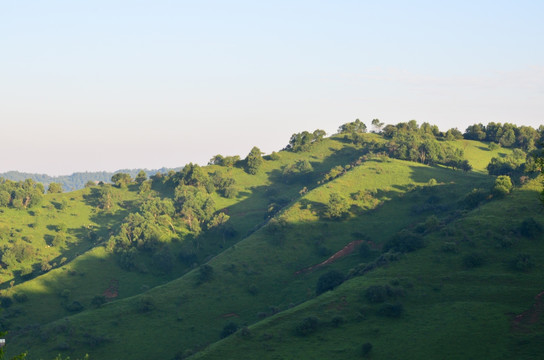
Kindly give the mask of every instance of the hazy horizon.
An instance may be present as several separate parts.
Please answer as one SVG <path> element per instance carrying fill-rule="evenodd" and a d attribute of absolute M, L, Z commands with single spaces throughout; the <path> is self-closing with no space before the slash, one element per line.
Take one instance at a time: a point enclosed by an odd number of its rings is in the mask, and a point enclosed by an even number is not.
<path fill-rule="evenodd" d="M 182 1 L 96 1 L 88 3 L 66 1 L 0 3 L 0 45 L 4 52 L 0 60 L 0 122 L 2 130 L 0 172 L 15 171 L 47 174 L 53 176 L 89 171 L 113 171 L 117 169 L 179 167 L 190 162 L 204 164 L 215 154 L 245 156 L 254 145 L 267 153 L 284 148 L 292 133 L 319 128 L 333 134 L 339 125 L 359 118 L 368 125 L 373 118 L 392 124 L 413 119 L 438 125 L 443 131 L 456 126 L 462 131 L 472 123 L 505 122 L 536 127 L 544 123 L 544 50 L 539 45 L 544 34 L 542 20 L 544 3 L 493 1 L 443 3 L 387 1 L 381 3 L 353 1 L 334 2 L 280 1 L 271 3 L 202 1 L 197 3 Z"/>

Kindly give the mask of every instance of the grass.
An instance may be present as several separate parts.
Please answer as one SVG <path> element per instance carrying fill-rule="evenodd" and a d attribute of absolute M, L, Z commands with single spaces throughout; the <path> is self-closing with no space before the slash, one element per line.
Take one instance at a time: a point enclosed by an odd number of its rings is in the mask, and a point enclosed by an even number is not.
<path fill-rule="evenodd" d="M 34 236 L 36 247 L 44 246 L 43 237 L 55 235 L 50 225 L 65 223 L 72 237 L 65 249 L 47 248 L 54 257 L 67 257 L 66 262 L 45 274 L 9 287 L 12 275 L 5 271 L 3 296 L 26 293 L 28 302 L 14 304 L 3 313 L 2 324 L 16 336 L 9 341 L 12 351 L 27 349 L 31 357 L 53 357 L 61 350 L 73 357 L 90 353 L 93 359 L 128 358 L 171 358 L 201 351 L 196 358 L 352 358 L 360 354 L 362 343 L 373 343 L 372 358 L 390 358 L 399 353 L 413 354 L 411 358 L 431 357 L 440 348 L 435 345 L 448 337 L 446 330 L 464 340 L 468 331 L 478 335 L 477 340 L 469 339 L 465 349 L 453 341 L 444 350 L 454 358 L 465 358 L 473 352 L 480 357 L 499 358 L 513 346 L 506 340 L 486 354 L 482 344 L 504 335 L 504 311 L 522 312 L 536 289 L 533 282 L 541 274 L 539 266 L 527 274 L 514 273 L 502 264 L 512 254 L 496 245 L 505 243 L 522 220 L 521 216 L 506 216 L 535 211 L 535 182 L 503 200 L 494 200 L 472 211 L 465 210 L 461 199 L 474 188 L 490 189 L 494 179 L 484 174 L 485 165 L 493 155 L 483 143 L 463 140 L 455 144 L 463 147 L 475 171 L 469 173 L 386 158 L 372 158 L 335 180 L 322 184 L 317 184 L 332 167 L 352 163 L 365 152 L 339 138 L 330 138 L 316 145 L 307 153 L 279 152 L 279 160 L 267 161 L 256 175 L 249 175 L 240 168 L 206 167 L 207 172 L 222 171 L 235 179 L 241 193 L 231 200 L 214 194 L 217 209 L 225 209 L 237 234 L 227 240 L 212 232 L 199 237 L 198 261 L 214 267 L 212 280 L 198 285 L 198 268 L 176 261 L 173 273 L 166 275 L 154 272 L 149 258 L 143 255 L 141 261 L 151 269 L 148 273 L 129 272 L 121 269 L 104 247 L 86 240 L 84 229 L 92 224 L 105 241 L 125 215 L 137 208 L 138 197 L 134 188 L 116 190 L 122 205 L 109 214 L 98 211 L 84 200 L 90 190 L 46 196 L 43 211 L 33 216 L 27 211 L 5 210 L 4 225 Z M 378 249 L 402 228 L 413 231 L 433 215 L 440 223 L 439 230 L 425 233 L 426 248 L 404 256 L 397 262 L 346 282 L 336 290 L 315 298 L 315 285 L 320 275 L 332 269 L 346 273 L 363 262 L 371 262 L 373 258 L 361 259 L 356 252 L 314 272 L 296 276 L 297 271 L 322 262 L 353 240 L 371 240 Z M 366 304 L 360 294 L 371 284 L 397 283 L 405 289 L 406 295 L 401 300 L 407 312 L 398 320 L 376 316 L 379 305 Z M 350 205 L 350 213 L 340 220 L 327 219 L 324 210 L 332 193 L 340 193 Z M 302 338 L 293 333 L 294 327 L 304 318 L 317 315 L 325 324 L 314 334 Z M 313 172 L 296 178 L 284 178 L 282 168 L 301 159 L 312 163 Z M 285 225 L 274 230 L 266 219 L 268 205 L 283 198 L 286 204 L 275 217 L 285 219 Z M 235 335 L 220 341 L 221 330 L 230 321 L 250 326 L 250 337 Z M 111 285 L 112 280 L 119 281 L 118 297 L 98 309 L 91 302 Z M 486 253 L 486 265 L 472 270 L 463 268 L 462 257 L 473 250 Z M 190 236 L 173 233 L 168 245 L 174 254 L 190 245 Z M 533 243 L 522 239 L 514 244 L 516 251 L 533 252 Z M 83 312 L 71 313 L 65 306 L 76 300 L 84 306 Z M 513 283 L 524 299 L 504 295 Z M 458 253 L 444 253 L 443 242 L 454 243 Z M 337 328 L 329 324 L 335 316 L 342 316 L 346 322 Z M 70 204 L 65 211 L 58 211 L 53 207 L 64 199 Z M 412 334 L 427 341 L 415 343 L 404 334 Z M 488 323 L 493 327 L 489 334 L 482 334 Z M 356 201 L 352 195 L 358 192 L 366 195 Z M 479 320 L 469 320 L 474 312 L 481 314 Z M 39 217 L 36 227 L 24 226 Z M 162 196 L 169 196 L 169 189 L 160 189 Z M 544 259 L 535 256 L 535 263 L 542 264 Z"/>

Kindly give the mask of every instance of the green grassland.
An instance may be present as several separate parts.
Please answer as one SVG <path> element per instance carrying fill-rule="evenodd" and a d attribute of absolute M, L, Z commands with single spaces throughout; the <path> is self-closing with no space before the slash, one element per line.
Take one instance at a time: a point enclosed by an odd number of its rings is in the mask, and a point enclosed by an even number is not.
<path fill-rule="evenodd" d="M 276 160 L 266 160 L 254 176 L 240 168 L 211 165 L 203 168 L 209 175 L 219 171 L 236 181 L 239 193 L 231 199 L 212 193 L 217 210 L 228 214 L 233 233 L 226 238 L 211 230 L 191 235 L 178 222 L 162 241 L 174 255 L 192 248 L 195 252 L 194 264 L 175 259 L 171 273 L 156 271 L 150 254 L 138 253 L 139 271 L 129 271 L 120 267 L 115 255 L 107 247 L 108 239 L 119 230 L 121 222 L 144 201 L 135 184 L 115 191 L 115 206 L 107 211 L 98 209 L 93 201 L 93 187 L 64 194 L 47 194 L 39 207 L 27 210 L 3 209 L 0 224 L 5 242 L 25 241 L 35 249 L 35 255 L 1 272 L 1 297 L 15 300 L 2 312 L 1 325 L 10 331 L 9 352 L 28 350 L 30 358 L 52 358 L 59 353 L 74 358 L 89 353 L 92 359 L 181 359 L 194 354 L 194 358 L 278 358 L 328 358 L 349 359 L 361 357 L 363 343 L 372 343 L 371 358 L 432 358 L 443 352 L 446 358 L 512 358 L 512 354 L 535 354 L 544 333 L 537 323 L 528 331 L 512 330 L 511 317 L 530 308 L 535 295 L 541 292 L 543 242 L 519 236 L 520 222 L 532 216 L 539 222 L 538 181 L 530 182 L 502 199 L 489 195 L 482 205 L 470 210 L 462 200 L 474 189 L 490 190 L 495 180 L 484 171 L 492 156 L 508 156 L 510 149 L 489 150 L 486 143 L 467 140 L 454 141 L 474 168 L 469 172 L 394 159 L 381 155 L 369 155 L 367 150 L 337 135 L 314 144 L 309 152 L 280 151 Z M 399 257 L 362 274 L 356 271 L 381 259 L 380 250 L 403 229 L 420 234 L 426 247 Z M 399 291 L 389 301 L 402 303 L 404 311 L 399 318 L 378 315 L 383 304 L 368 303 L 362 293 L 371 285 L 387 285 Z M 312 272 L 301 271 L 324 261 L 353 241 L 368 242 L 373 250 L 363 257 L 356 251 Z M 335 290 L 316 296 L 316 284 L 321 276 L 331 270 L 355 274 Z M 529 272 L 514 271 L 507 265 L 515 255 L 529 252 L 535 265 Z M 335 220 L 327 216 L 327 203 L 336 193 L 350 210 Z M 307 317 L 317 317 L 319 325 L 316 332 L 302 337 L 294 329 Z M 285 176 L 284 168 L 299 161 L 308 161 L 312 170 L 304 173 Z M 468 268 L 463 265 L 465 256 L 476 252 L 484 258 L 483 266 Z M 244 328 L 221 341 L 222 329 L 231 321 Z M 66 228 L 67 240 L 63 246 L 50 246 L 59 231 L 58 224 Z M 339 165 L 349 169 L 333 180 L 323 181 L 325 174 Z M 169 187 L 155 187 L 158 197 L 171 198 L 174 192 Z M 114 290 L 115 294 L 100 306 L 92 303 L 96 297 Z M 378 134 L 365 134 L 367 141 L 384 142 Z M 282 204 L 274 216 L 269 216 L 270 203 Z M 41 272 L 39 265 L 45 258 L 53 267 Z M 204 265 L 211 267 L 211 275 L 202 280 Z M 22 268 L 34 266 L 32 274 L 22 274 Z M 69 308 L 76 301 L 81 307 Z"/>

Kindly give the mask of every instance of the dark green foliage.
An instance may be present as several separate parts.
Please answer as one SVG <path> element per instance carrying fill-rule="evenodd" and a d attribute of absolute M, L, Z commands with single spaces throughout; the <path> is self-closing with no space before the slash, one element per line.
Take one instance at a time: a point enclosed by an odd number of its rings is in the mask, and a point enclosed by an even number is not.
<path fill-rule="evenodd" d="M 73 302 L 66 306 L 66 309 L 71 312 L 78 312 L 83 310 L 84 308 L 82 304 L 81 303 L 77 301 L 73 301 Z"/>
<path fill-rule="evenodd" d="M 145 172 L 146 171 L 140 170 L 137 175 L 135 179 L 135 182 L 140 185 L 147 180 L 147 176 Z"/>
<path fill-rule="evenodd" d="M 335 270 L 332 270 L 324 274 L 319 277 L 316 287 L 316 295 L 319 295 L 325 292 L 333 289 L 343 283 L 345 276 L 341 273 Z"/>
<path fill-rule="evenodd" d="M 372 303 L 383 303 L 387 298 L 388 293 L 386 287 L 382 285 L 374 285 L 369 287 L 364 291 L 364 295 L 367 300 Z"/>
<path fill-rule="evenodd" d="M 171 272 L 173 267 L 173 258 L 171 254 L 170 249 L 165 245 L 162 249 L 154 254 L 152 259 L 154 269 L 158 270 L 159 272 L 167 274 Z"/>
<path fill-rule="evenodd" d="M 534 264 L 531 255 L 529 254 L 521 253 L 523 254 L 519 254 L 509 262 L 510 268 L 516 271 L 518 271 L 527 272 L 533 268 Z"/>
<path fill-rule="evenodd" d="M 23 181 L 16 182 L 0 178 L 0 206 L 7 207 L 9 206 L 16 209 L 21 209 L 30 208 L 39 204 L 43 197 L 44 190 L 43 185 L 30 179 Z"/>
<path fill-rule="evenodd" d="M 237 324 L 233 322 L 228 322 L 223 328 L 220 335 L 222 337 L 220 338 L 225 338 L 235 333 L 238 329 L 239 328 Z"/>
<path fill-rule="evenodd" d="M 23 292 L 19 292 L 14 294 L 14 299 L 19 303 L 23 303 L 27 301 L 28 301 L 28 296 Z"/>
<path fill-rule="evenodd" d="M 391 239 L 384 244 L 383 248 L 383 252 L 392 251 L 402 253 L 411 252 L 419 249 L 424 247 L 425 245 L 423 237 L 419 234 L 415 234 L 407 230 L 403 230 L 398 233 Z"/>
<path fill-rule="evenodd" d="M 338 193 L 333 193 L 329 195 L 329 200 L 326 206 L 325 216 L 331 219 L 339 220 L 349 212 L 349 204 L 343 196 Z"/>
<path fill-rule="evenodd" d="M 358 119 L 355 120 L 355 121 L 341 125 L 338 130 L 338 133 L 343 134 L 361 133 L 365 133 L 367 129 L 367 126 L 362 122 Z"/>
<path fill-rule="evenodd" d="M 145 296 L 141 296 L 138 302 L 137 307 L 137 311 L 143 313 L 149 312 L 155 309 L 155 303 L 152 297 L 148 295 L 143 295 Z"/>
<path fill-rule="evenodd" d="M 262 153 L 260 149 L 257 147 L 253 147 L 249 154 L 247 156 L 245 160 L 246 164 L 246 172 L 253 175 L 257 173 L 259 169 L 262 165 L 264 161 L 262 157 Z"/>
<path fill-rule="evenodd" d="M 13 300 L 9 297 L 5 296 L 1 296 L 0 299 L 0 307 L 5 309 L 6 308 L 10 307 L 13 303 Z"/>
<path fill-rule="evenodd" d="M 378 309 L 377 314 L 382 316 L 394 318 L 397 318 L 401 316 L 404 310 L 404 308 L 402 304 L 398 303 L 395 304 L 385 303 Z"/>
<path fill-rule="evenodd" d="M 214 271 L 213 267 L 207 264 L 204 264 L 199 267 L 198 271 L 197 280 L 197 284 L 200 284 L 208 282 L 212 280 L 213 280 Z"/>
<path fill-rule="evenodd" d="M 530 238 L 535 238 L 542 234 L 543 229 L 542 226 L 531 217 L 526 219 L 520 224 L 519 231 L 523 236 Z"/>
<path fill-rule="evenodd" d="M 334 327 L 338 327 L 345 323 L 345 321 L 344 317 L 340 316 L 334 316 L 331 321 L 331 325 Z"/>
<path fill-rule="evenodd" d="M 106 297 L 103 295 L 98 295 L 92 298 L 94 299 L 91 300 L 91 304 L 96 307 L 100 307 L 104 304 L 106 303 Z"/>
<path fill-rule="evenodd" d="M 312 133 L 307 132 L 309 131 L 304 131 L 300 133 L 296 133 L 291 136 L 289 143 L 286 148 L 286 149 L 291 151 L 296 152 L 308 151 L 313 143 L 320 142 L 326 134 L 324 130 L 317 129 Z"/>
<path fill-rule="evenodd" d="M 469 268 L 469 269 L 479 267 L 485 264 L 485 258 L 483 254 L 476 252 L 475 252 L 465 255 L 462 260 L 464 267 Z"/>
<path fill-rule="evenodd" d="M 313 168 L 309 161 L 305 160 L 299 160 L 294 163 L 287 165 L 283 168 L 283 177 L 286 182 L 297 180 L 302 181 L 306 179 L 306 175 L 312 172 Z"/>
<path fill-rule="evenodd" d="M 312 316 L 304 319 L 295 327 L 295 333 L 300 336 L 306 336 L 315 332 L 316 332 L 319 326 L 319 320 L 316 316 Z"/>
<path fill-rule="evenodd" d="M 483 202 L 489 195 L 490 194 L 482 189 L 474 189 L 469 193 L 467 194 L 463 200 L 464 205 L 468 209 L 473 209 L 479 206 L 479 204 Z"/>
<path fill-rule="evenodd" d="M 363 357 L 367 357 L 370 353 L 373 347 L 373 345 L 371 343 L 367 342 L 362 345 L 362 349 L 361 353 Z"/>
<path fill-rule="evenodd" d="M 61 193 L 63 192 L 63 188 L 61 183 L 57 183 L 53 182 L 54 183 L 50 183 L 47 192 L 50 194 L 57 193 Z"/>
<path fill-rule="evenodd" d="M 111 180 L 116 186 L 120 188 L 127 187 L 132 181 L 130 174 L 126 173 L 117 173 L 112 176 Z"/>

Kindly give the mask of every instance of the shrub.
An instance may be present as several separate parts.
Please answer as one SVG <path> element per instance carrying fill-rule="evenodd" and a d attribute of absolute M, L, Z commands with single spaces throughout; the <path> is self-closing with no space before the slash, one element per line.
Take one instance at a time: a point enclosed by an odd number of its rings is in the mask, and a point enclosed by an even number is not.
<path fill-rule="evenodd" d="M 296 326 L 295 331 L 297 335 L 301 336 L 305 336 L 315 332 L 318 328 L 319 324 L 319 319 L 316 317 L 312 316 L 304 319 Z"/>
<path fill-rule="evenodd" d="M 228 322 L 223 328 L 221 332 L 221 338 L 224 338 L 229 336 L 233 334 L 238 330 L 238 326 L 237 324 L 233 322 Z"/>
<path fill-rule="evenodd" d="M 474 268 L 482 266 L 485 262 L 484 256 L 482 254 L 474 252 L 474 253 L 467 254 L 467 255 L 463 257 L 463 265 L 467 268 Z"/>
<path fill-rule="evenodd" d="M 530 255 L 522 253 L 523 254 L 519 254 L 514 258 L 510 261 L 510 266 L 513 270 L 526 272 L 533 268 L 534 264 Z"/>
<path fill-rule="evenodd" d="M 13 302 L 11 298 L 9 297 L 3 296 L 1 297 L 0 298 L 0 307 L 3 308 L 7 308 L 11 306 Z"/>
<path fill-rule="evenodd" d="M 494 194 L 499 195 L 497 196 L 502 196 L 506 195 L 510 193 L 513 187 L 510 177 L 506 175 L 499 175 L 495 181 L 495 183 L 493 189 Z"/>
<path fill-rule="evenodd" d="M 199 268 L 197 280 L 198 280 L 198 284 L 200 284 L 211 281 L 213 278 L 214 271 L 213 267 L 207 264 L 202 264 Z"/>
<path fill-rule="evenodd" d="M 542 226 L 531 217 L 524 220 L 521 224 L 519 230 L 522 235 L 529 238 L 535 238 L 542 233 Z"/>
<path fill-rule="evenodd" d="M 470 210 L 475 208 L 488 197 L 488 193 L 481 189 L 473 189 L 471 192 L 466 195 L 463 201 L 465 208 L 469 209 Z"/>
<path fill-rule="evenodd" d="M 14 296 L 15 300 L 20 303 L 23 303 L 27 301 L 28 299 L 28 295 L 27 297 L 26 293 L 21 292 L 19 293 L 15 293 Z"/>
<path fill-rule="evenodd" d="M 387 297 L 387 290 L 385 286 L 379 285 L 375 285 L 371 286 L 365 290 L 364 295 L 367 300 L 372 303 L 381 303 L 385 301 Z"/>
<path fill-rule="evenodd" d="M 399 303 L 395 304 L 391 304 L 387 303 L 385 304 L 384 304 L 379 308 L 377 313 L 382 316 L 396 318 L 400 317 L 402 314 L 404 309 L 402 304 Z"/>
<path fill-rule="evenodd" d="M 327 273 L 320 276 L 317 283 L 316 288 L 316 295 L 319 295 L 325 292 L 333 289 L 343 283 L 345 278 L 343 274 L 337 271 L 333 270 Z"/>
<path fill-rule="evenodd" d="M 387 252 L 391 250 L 395 252 L 403 253 L 410 252 L 417 250 L 424 247 L 424 242 L 423 237 L 417 234 L 412 233 L 406 230 L 402 230 L 402 231 L 398 233 L 391 239 L 385 243 L 383 248 L 383 252 Z"/>
<path fill-rule="evenodd" d="M 155 305 L 152 297 L 147 295 L 143 295 L 138 302 L 137 309 L 139 312 L 143 313 L 151 311 L 155 309 Z"/>
<path fill-rule="evenodd" d="M 367 342 L 362 345 L 362 355 L 365 356 L 366 356 L 371 352 L 372 348 L 373 347 L 371 343 Z"/>
<path fill-rule="evenodd" d="M 345 321 L 345 319 L 341 316 L 334 316 L 331 321 L 331 325 L 334 327 L 338 327 L 344 323 Z"/>
<path fill-rule="evenodd" d="M 78 301 L 74 301 L 67 306 L 66 305 L 66 309 L 71 312 L 78 312 L 83 310 L 84 308 L 81 303 L 78 302 Z"/>
<path fill-rule="evenodd" d="M 91 304 L 96 307 L 99 307 L 106 303 L 106 297 L 103 295 L 98 295 L 92 298 Z"/>

